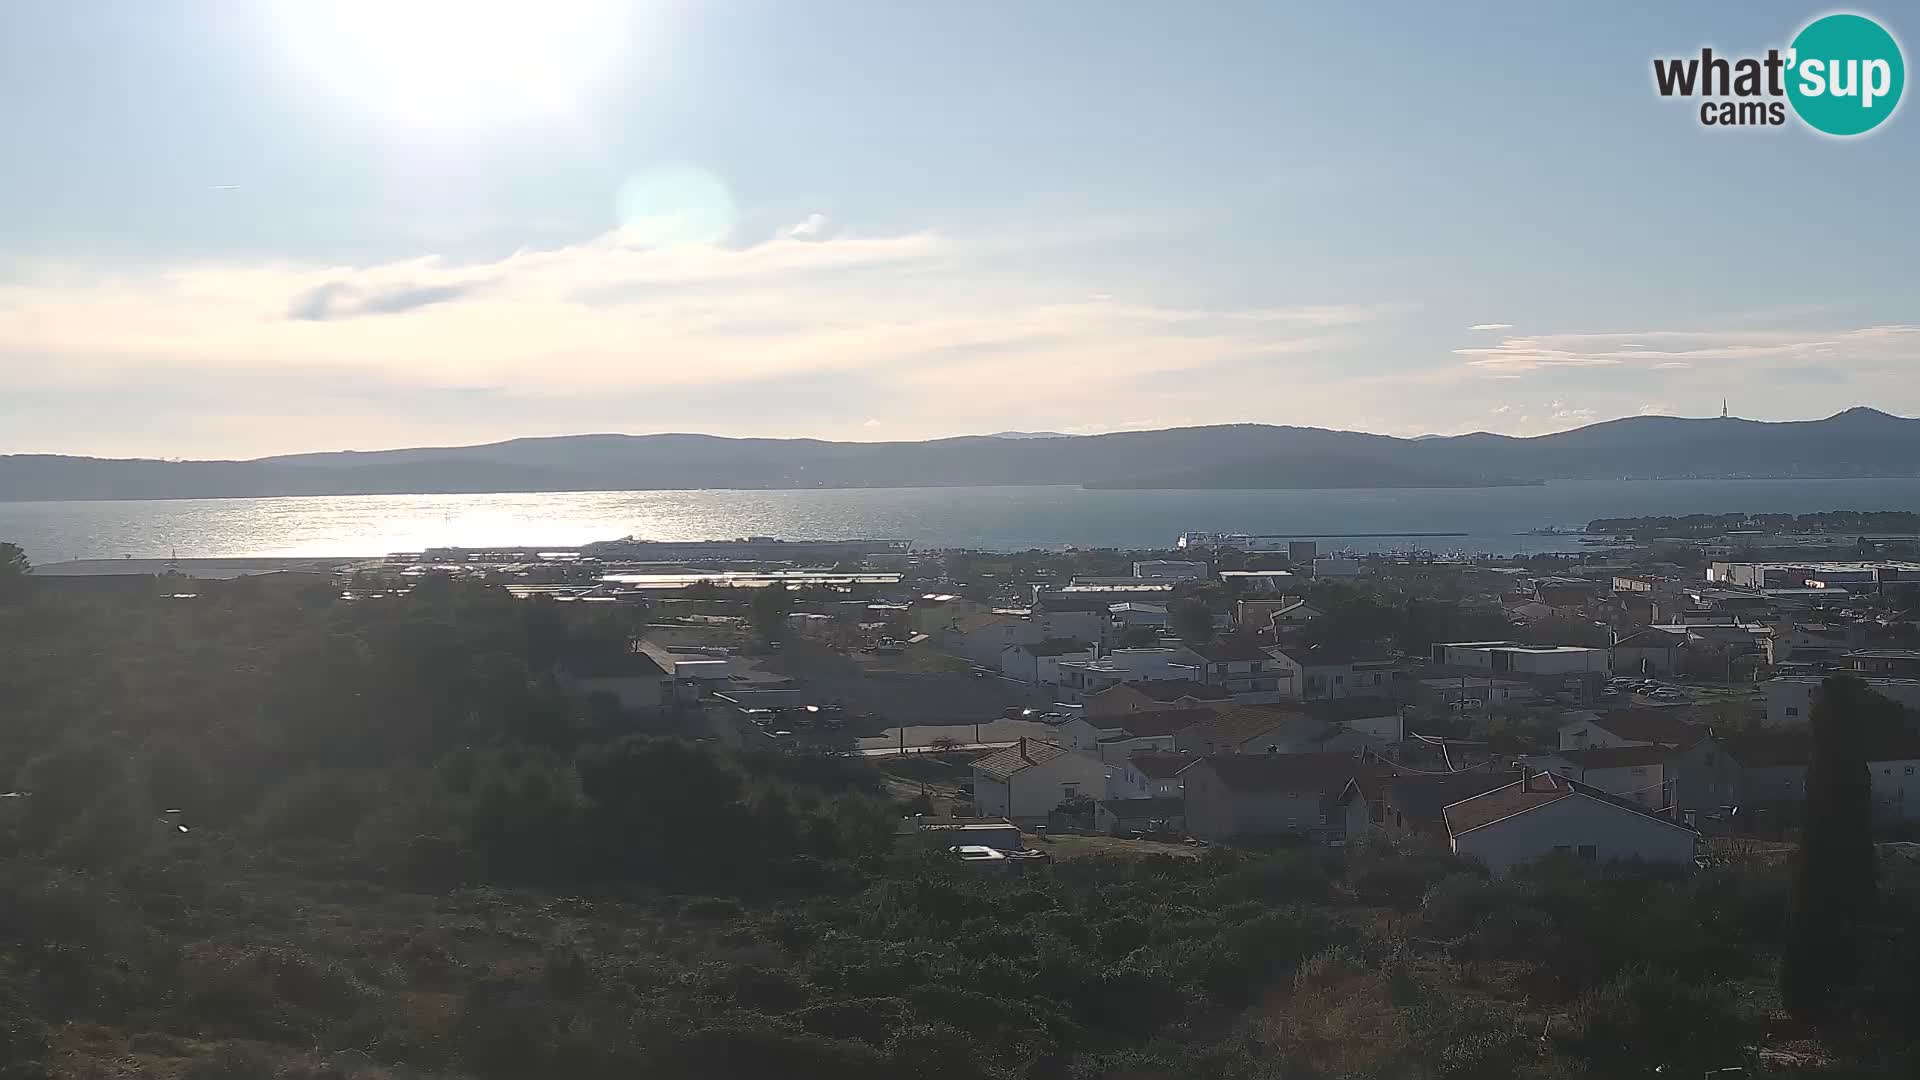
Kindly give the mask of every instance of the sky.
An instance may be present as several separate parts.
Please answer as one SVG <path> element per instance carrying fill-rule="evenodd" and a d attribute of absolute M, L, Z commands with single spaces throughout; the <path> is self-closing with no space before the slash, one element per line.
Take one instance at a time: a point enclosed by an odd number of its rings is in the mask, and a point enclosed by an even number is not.
<path fill-rule="evenodd" d="M 1088 432 L 1244 421 L 1417 434 L 1540 433 L 1642 412 L 1800 420 L 1863 404 L 1918 415 L 1920 118 L 1909 103 L 1870 136 L 1834 140 L 1801 127 L 1713 129 L 1653 89 L 1652 58 L 1781 48 L 1827 5 L 1217 4 L 1076 0 L 955 4 L 768 0 L 335 0 L 71 0 L 0 7 L 0 452 L 207 458 L 614 431 L 893 440 L 1012 430 Z M 1920 41 L 1920 13 L 1862 7 L 1905 42 Z"/>

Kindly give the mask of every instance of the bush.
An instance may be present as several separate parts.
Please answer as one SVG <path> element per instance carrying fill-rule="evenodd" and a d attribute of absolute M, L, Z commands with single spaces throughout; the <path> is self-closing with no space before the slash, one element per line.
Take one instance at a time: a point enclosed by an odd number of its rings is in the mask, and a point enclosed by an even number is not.
<path fill-rule="evenodd" d="M 737 922 L 744 918 L 744 911 L 738 901 L 724 898 L 703 897 L 690 900 L 681 906 L 682 917 L 699 922 Z"/>
<path fill-rule="evenodd" d="M 650 1069 L 643 1074 L 660 1080 L 713 1080 L 730 1077 L 780 1077 L 784 1080 L 890 1080 L 885 1056 L 863 1043 L 826 1038 L 806 1032 L 794 1032 L 763 1025 L 714 1026 L 679 1036 L 651 1054 Z"/>
<path fill-rule="evenodd" d="M 1428 890 L 1421 903 L 1423 921 L 1433 932 L 1450 937 L 1458 937 L 1470 931 L 1485 914 L 1493 910 L 1503 899 L 1500 887 L 1482 877 L 1464 873 L 1447 875 Z"/>
<path fill-rule="evenodd" d="M 814 1034 L 836 1039 L 857 1039 L 877 1048 L 883 1048 L 897 1031 L 907 1022 L 910 1012 L 906 1003 L 896 998 L 865 998 L 822 1004 L 799 1010 L 792 1017 L 804 1029 Z"/>
<path fill-rule="evenodd" d="M 241 1043 L 230 1042 L 218 1046 L 208 1055 L 195 1059 L 182 1074 L 182 1080 L 264 1080 L 277 1074 L 276 1060 L 259 1047 Z"/>
<path fill-rule="evenodd" d="M 285 785 L 263 807 L 259 817 L 260 832 L 268 840 L 317 840 L 344 844 L 350 842 L 370 809 L 380 787 L 377 777 L 370 774 L 324 772 L 304 776 Z"/>
<path fill-rule="evenodd" d="M 48 1029 L 45 1024 L 14 991 L 11 973 L 0 967 L 0 1080 L 12 1080 L 15 1075 L 10 1069 L 19 1068 L 18 1076 L 30 1075 L 23 1066 L 41 1061 L 49 1051 Z"/>
<path fill-rule="evenodd" d="M 785 971 L 768 969 L 753 965 L 736 965 L 721 973 L 708 984 L 709 991 L 730 1000 L 735 1006 L 753 1011 L 776 1014 L 789 1012 L 805 1004 L 810 994 L 809 988 L 800 980 Z"/>
<path fill-rule="evenodd" d="M 1598 1062 L 1628 1065 L 1682 1067 L 1695 1070 L 1739 1064 L 1744 1030 L 1729 993 L 1721 986 L 1686 983 L 1670 972 L 1641 968 L 1625 972 L 1584 997 L 1576 1011 L 1572 1042 L 1585 1055 Z"/>

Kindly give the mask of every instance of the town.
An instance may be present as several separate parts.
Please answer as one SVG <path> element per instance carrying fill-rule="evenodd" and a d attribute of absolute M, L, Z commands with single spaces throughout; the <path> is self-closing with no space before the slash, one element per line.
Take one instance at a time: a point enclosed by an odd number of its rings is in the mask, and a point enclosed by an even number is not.
<path fill-rule="evenodd" d="M 370 603 L 433 574 L 478 579 L 524 599 L 638 612 L 630 647 L 614 655 L 556 657 L 558 684 L 627 717 L 634 729 L 794 753 L 857 753 L 912 779 L 926 832 L 974 824 L 1015 852 L 1041 837 L 1087 834 L 1161 842 L 1343 845 L 1379 831 L 1506 867 L 1556 853 L 1593 861 L 1692 862 L 1739 845 L 1786 841 L 1801 824 L 1815 692 L 1828 674 L 1849 674 L 1898 705 L 1920 709 L 1920 569 L 1909 537 L 1870 542 L 1732 530 L 1574 555 L 1511 560 L 1326 554 L 1312 541 L 1197 533 L 1164 552 L 914 552 L 906 542 L 741 540 L 687 545 L 613 543 L 566 551 L 448 549 L 326 565 L 209 561 L 206 573 L 307 582 L 340 580 Z M 1920 726 L 1876 727 L 1868 745 L 1875 826 L 1894 839 L 1920 821 Z M 145 579 L 96 562 L 82 578 L 44 567 L 47 583 Z"/>
<path fill-rule="evenodd" d="M 1603 1075 L 1654 1067 L 1815 1076 L 1832 1061 L 1897 1060 L 1916 996 L 1906 953 L 1916 878 L 1920 567 L 1905 536 L 1810 538 L 1734 530 L 1519 557 L 1323 551 L 1319 539 L 1191 533 L 1165 550 L 919 550 L 900 541 L 719 540 L 702 544 L 431 550 L 373 558 L 103 559 L 32 566 L 0 549 L 0 755 L 15 765 L 0 798 L 0 910 L 14 912 L 29 1006 L 0 1005 L 28 1058 L 92 1076 L 115 1060 L 194 1080 L 266 1076 L 735 1074 L 900 1077 L 1026 1075 L 1108 1076 L 1145 1060 L 1152 1076 L 1302 1067 L 1319 1076 Z M 1858 721 L 1857 799 L 1834 815 L 1834 735 Z"/>

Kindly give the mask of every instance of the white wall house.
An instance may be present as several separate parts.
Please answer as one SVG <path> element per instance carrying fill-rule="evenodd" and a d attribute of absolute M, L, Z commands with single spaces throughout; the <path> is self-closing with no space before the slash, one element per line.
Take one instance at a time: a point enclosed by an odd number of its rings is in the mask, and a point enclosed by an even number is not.
<path fill-rule="evenodd" d="M 1809 722 L 1815 694 L 1824 679 L 1817 676 L 1778 676 L 1761 684 L 1767 700 L 1766 725 L 1770 727 L 1804 726 Z M 1912 708 L 1920 708 L 1920 680 L 1896 678 L 1869 678 L 1862 680 L 1877 694 Z"/>
<path fill-rule="evenodd" d="M 1132 755 L 1123 762 L 1114 763 L 1108 772 L 1106 799 L 1178 798 L 1183 792 L 1182 773 L 1200 759 L 1191 755 L 1149 752 Z"/>
<path fill-rule="evenodd" d="M 1008 645 L 1002 651 L 999 668 L 1007 678 L 1030 685 L 1055 686 L 1060 682 L 1059 663 L 1064 662 L 1092 661 L 1098 652 L 1088 641 L 1062 638 L 1050 638 L 1042 641 Z"/>
<path fill-rule="evenodd" d="M 1446 806 L 1443 810 L 1450 846 L 1456 854 L 1480 859 L 1496 877 L 1506 874 L 1517 864 L 1558 853 L 1597 862 L 1637 860 L 1654 863 L 1686 863 L 1693 858 L 1697 834 L 1691 828 L 1617 801 L 1573 781 L 1547 773 L 1536 773 L 1500 788 Z"/>
<path fill-rule="evenodd" d="M 1686 639 L 1683 635 L 1656 629 L 1648 629 L 1624 637 L 1614 643 L 1611 649 L 1613 671 L 1623 675 L 1669 675 L 1677 669 Z"/>
<path fill-rule="evenodd" d="M 1881 821 L 1920 821 L 1920 757 L 1873 761 L 1869 763 L 1874 819 Z"/>
<path fill-rule="evenodd" d="M 1383 655 L 1344 650 L 1328 645 L 1308 648 L 1276 648 L 1270 650 L 1282 698 L 1289 700 L 1334 700 L 1351 697 L 1372 697 L 1382 695 L 1392 684 L 1395 662 Z"/>
<path fill-rule="evenodd" d="M 1072 703 L 1084 702 L 1087 696 L 1121 683 L 1167 680 L 1197 680 L 1198 671 L 1186 661 L 1189 656 L 1184 649 L 1168 648 L 1115 649 L 1095 660 L 1059 663 L 1061 700 Z"/>
<path fill-rule="evenodd" d="M 584 696 L 598 693 L 612 696 L 624 710 L 648 710 L 661 708 L 672 700 L 672 679 L 660 665 L 644 653 L 631 652 L 608 656 L 565 658 L 556 663 L 554 673 L 556 682 L 563 691 Z"/>
<path fill-rule="evenodd" d="M 1081 796 L 1097 799 L 1105 794 L 1108 765 L 1089 755 L 1074 753 L 1046 743 L 1023 738 L 1013 745 L 974 762 L 974 795 L 976 814 L 984 816 L 1004 816 L 1018 823 L 1043 822 L 1062 801 Z"/>
<path fill-rule="evenodd" d="M 1175 750 L 1175 736 L 1193 725 L 1214 719 L 1220 714 L 1209 707 L 1145 710 L 1136 712 L 1083 715 L 1075 716 L 1057 729 L 1059 745 L 1068 750 L 1092 755 L 1114 761 L 1122 761 L 1138 751 Z"/>
<path fill-rule="evenodd" d="M 1532 756 L 1526 760 L 1538 768 L 1572 779 L 1652 810 L 1658 810 L 1671 805 L 1671 793 L 1667 785 L 1664 764 L 1671 751 L 1660 746 L 1634 746 L 1566 751 Z"/>

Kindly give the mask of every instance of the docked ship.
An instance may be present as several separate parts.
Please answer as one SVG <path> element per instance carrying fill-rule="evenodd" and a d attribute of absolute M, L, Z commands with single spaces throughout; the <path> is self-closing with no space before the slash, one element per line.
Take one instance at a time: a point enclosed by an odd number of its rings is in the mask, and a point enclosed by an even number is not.
<path fill-rule="evenodd" d="M 831 562 L 855 560 L 876 555 L 905 555 L 911 550 L 912 541 L 891 539 L 791 540 L 760 536 L 727 540 L 689 541 L 655 541 L 630 537 L 585 545 L 579 550 L 583 557 L 609 562 L 686 562 L 690 561 Z"/>
<path fill-rule="evenodd" d="M 1244 552 L 1287 552 L 1292 538 L 1279 536 L 1260 536 L 1242 533 L 1184 532 L 1178 537 L 1175 547 L 1180 550 L 1228 548 Z"/>

